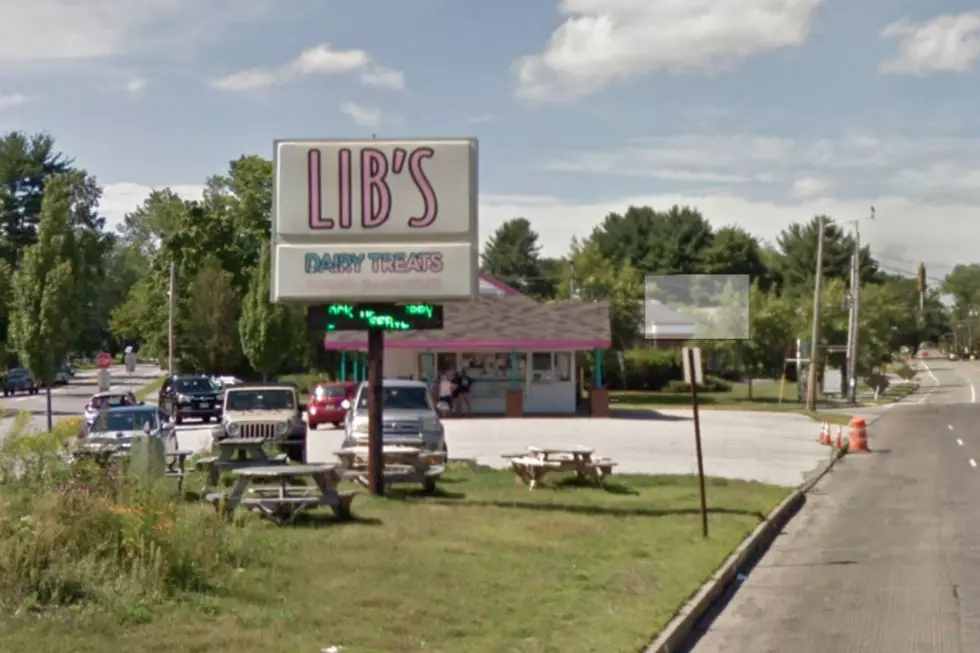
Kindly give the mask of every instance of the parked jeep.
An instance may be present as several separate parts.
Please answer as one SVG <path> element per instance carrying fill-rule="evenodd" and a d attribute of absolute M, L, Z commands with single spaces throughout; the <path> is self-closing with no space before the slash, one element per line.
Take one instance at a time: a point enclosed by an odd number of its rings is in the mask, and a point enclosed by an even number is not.
<path fill-rule="evenodd" d="M 299 393 L 297 387 L 291 384 L 246 384 L 227 387 L 224 393 L 221 423 L 212 428 L 211 434 L 214 440 L 229 438 L 258 439 L 280 448 L 290 460 L 303 463 L 307 433 L 307 426 L 303 419 L 304 406 L 299 403 Z"/>

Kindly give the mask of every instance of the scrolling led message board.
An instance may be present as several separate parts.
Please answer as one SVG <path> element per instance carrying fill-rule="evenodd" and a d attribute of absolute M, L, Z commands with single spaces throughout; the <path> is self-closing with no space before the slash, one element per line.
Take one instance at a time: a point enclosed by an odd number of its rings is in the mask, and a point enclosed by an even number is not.
<path fill-rule="evenodd" d="M 362 304 L 332 303 L 308 307 L 308 328 L 312 331 L 365 331 L 376 329 L 392 331 L 437 330 L 443 328 L 443 306 L 430 304 Z"/>

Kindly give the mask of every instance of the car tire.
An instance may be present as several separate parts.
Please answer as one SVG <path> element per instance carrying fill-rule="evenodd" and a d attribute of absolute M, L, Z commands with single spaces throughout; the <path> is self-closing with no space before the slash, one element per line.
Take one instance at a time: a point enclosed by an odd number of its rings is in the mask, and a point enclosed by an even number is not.
<path fill-rule="evenodd" d="M 202 422 L 205 423 L 210 423 L 211 419 L 211 417 L 209 416 L 205 416 L 202 418 Z"/>
<path fill-rule="evenodd" d="M 174 411 L 173 415 L 174 417 L 174 423 L 180 426 L 183 422 L 183 418 L 180 414 L 179 411 Z"/>
<path fill-rule="evenodd" d="M 319 424 L 315 422 L 309 422 L 308 420 L 307 425 L 308 429 L 312 430 L 316 430 L 318 428 Z"/>
<path fill-rule="evenodd" d="M 342 427 L 342 423 L 340 422 L 333 422 L 332 425 L 333 425 L 335 429 L 339 429 Z"/>

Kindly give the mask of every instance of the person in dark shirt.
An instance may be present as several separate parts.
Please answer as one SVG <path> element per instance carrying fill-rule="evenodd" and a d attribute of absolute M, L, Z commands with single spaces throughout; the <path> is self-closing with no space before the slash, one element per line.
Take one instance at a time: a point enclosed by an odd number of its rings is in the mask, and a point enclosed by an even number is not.
<path fill-rule="evenodd" d="M 461 372 L 457 372 L 452 381 L 454 390 L 453 395 L 453 407 L 456 412 L 471 412 L 470 393 L 473 381 L 464 368 Z"/>

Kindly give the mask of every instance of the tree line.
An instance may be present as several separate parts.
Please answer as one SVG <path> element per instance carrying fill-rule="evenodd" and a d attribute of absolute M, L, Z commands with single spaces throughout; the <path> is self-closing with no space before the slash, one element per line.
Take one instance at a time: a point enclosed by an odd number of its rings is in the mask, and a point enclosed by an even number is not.
<path fill-rule="evenodd" d="M 0 137 L 0 333 L 9 365 L 26 364 L 39 379 L 50 382 L 58 365 L 70 354 L 90 355 L 99 350 L 119 351 L 127 344 L 138 345 L 143 356 L 166 360 L 168 352 L 169 280 L 171 265 L 177 270 L 174 325 L 178 369 L 185 371 L 227 372 L 259 377 L 310 369 L 331 370 L 336 366 L 318 334 L 308 333 L 302 308 L 269 305 L 269 247 L 273 178 L 272 161 L 246 154 L 231 162 L 226 171 L 208 178 L 202 200 L 187 200 L 168 189 L 155 191 L 114 230 L 97 211 L 102 192 L 95 177 L 58 149 L 52 135 L 11 132 Z M 801 300 L 813 291 L 817 219 L 788 226 L 770 246 L 735 225 L 716 228 L 696 209 L 684 206 L 659 212 L 649 207 L 630 207 L 624 212 L 607 215 L 587 239 L 572 241 L 568 254 L 560 259 L 542 258 L 537 236 L 526 219 L 516 218 L 499 227 L 485 245 L 482 260 L 484 270 L 539 300 L 608 301 L 612 308 L 613 346 L 623 359 L 645 360 L 659 355 L 636 337 L 642 313 L 643 277 L 650 274 L 751 274 L 752 337 L 748 341 L 716 344 L 715 359 L 750 374 L 772 373 L 782 366 L 788 343 L 807 335 L 809 303 Z M 980 265 L 957 270 L 946 283 L 959 304 L 951 313 L 941 305 L 939 286 L 929 289 L 921 315 L 914 280 L 888 271 L 864 247 L 860 267 L 863 286 L 862 363 L 866 368 L 895 347 L 938 339 L 980 303 Z M 846 286 L 853 243 L 846 230 L 830 221 L 824 244 L 823 332 L 830 343 L 841 341 L 846 331 Z"/>

